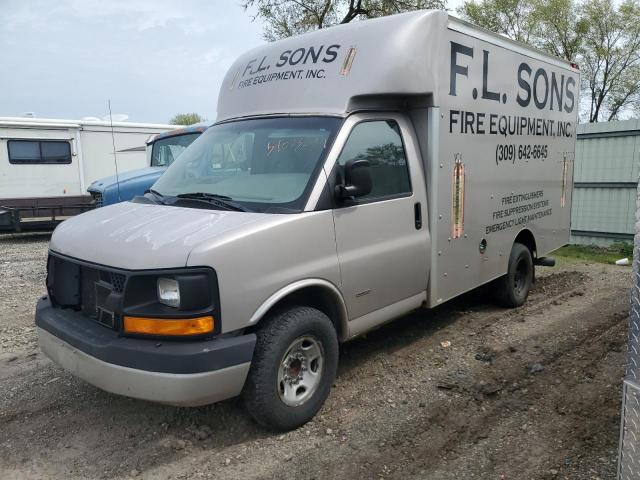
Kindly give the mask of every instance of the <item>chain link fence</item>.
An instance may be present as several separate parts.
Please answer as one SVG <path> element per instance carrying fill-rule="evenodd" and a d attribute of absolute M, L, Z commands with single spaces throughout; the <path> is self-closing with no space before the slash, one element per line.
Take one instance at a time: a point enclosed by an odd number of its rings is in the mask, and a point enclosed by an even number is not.
<path fill-rule="evenodd" d="M 633 276 L 633 282 L 631 294 L 631 307 L 629 327 L 629 345 L 628 360 L 623 389 L 620 442 L 618 468 L 618 480 L 640 480 L 640 218 L 636 218 L 636 233 L 634 243 Z"/>

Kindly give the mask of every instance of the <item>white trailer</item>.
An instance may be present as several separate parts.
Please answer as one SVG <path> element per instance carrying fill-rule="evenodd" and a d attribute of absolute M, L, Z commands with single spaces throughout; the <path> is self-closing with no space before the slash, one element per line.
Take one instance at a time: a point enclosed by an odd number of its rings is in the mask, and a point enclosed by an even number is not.
<path fill-rule="evenodd" d="M 92 199 L 85 190 L 95 180 L 106 176 L 146 167 L 146 141 L 152 136 L 175 127 L 171 125 L 119 122 L 33 118 L 0 117 L 0 230 L 18 230 L 44 227 L 92 207 Z"/>

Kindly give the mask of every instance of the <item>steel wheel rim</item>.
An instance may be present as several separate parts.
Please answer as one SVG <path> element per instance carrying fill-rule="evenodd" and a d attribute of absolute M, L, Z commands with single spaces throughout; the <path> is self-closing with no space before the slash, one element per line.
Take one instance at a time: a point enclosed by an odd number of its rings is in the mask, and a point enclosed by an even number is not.
<path fill-rule="evenodd" d="M 321 342 L 312 336 L 306 335 L 297 338 L 290 344 L 282 358 L 279 366 L 276 387 L 281 401 L 288 406 L 297 406 L 301 405 L 311 398 L 319 386 L 324 364 L 324 351 Z"/>

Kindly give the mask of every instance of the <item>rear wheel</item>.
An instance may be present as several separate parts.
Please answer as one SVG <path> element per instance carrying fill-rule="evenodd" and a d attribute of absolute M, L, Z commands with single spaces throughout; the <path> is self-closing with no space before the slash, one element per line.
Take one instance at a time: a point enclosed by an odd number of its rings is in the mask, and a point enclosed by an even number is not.
<path fill-rule="evenodd" d="M 311 419 L 321 407 L 328 395 L 336 373 L 338 358 L 338 344 L 336 332 L 330 319 L 323 313 L 316 309 L 308 307 L 293 307 L 278 312 L 264 322 L 257 331 L 257 340 L 252 363 L 243 392 L 244 402 L 249 413 L 261 425 L 278 430 L 289 430 L 302 425 Z"/>
<path fill-rule="evenodd" d="M 534 268 L 532 256 L 530 251 L 525 245 L 518 243 L 514 243 L 510 256 L 507 274 L 496 282 L 496 298 L 501 305 L 506 307 L 513 308 L 521 306 L 526 302 L 534 277 Z"/>

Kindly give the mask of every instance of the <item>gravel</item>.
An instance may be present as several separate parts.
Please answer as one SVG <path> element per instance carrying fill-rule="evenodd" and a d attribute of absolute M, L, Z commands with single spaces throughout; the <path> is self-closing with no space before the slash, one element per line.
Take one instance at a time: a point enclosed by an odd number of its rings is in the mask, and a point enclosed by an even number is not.
<path fill-rule="evenodd" d="M 561 262 L 553 269 L 539 268 L 536 286 L 524 308 L 503 310 L 487 302 L 486 289 L 477 291 L 433 310 L 414 313 L 342 346 L 339 373 L 330 397 L 315 419 L 296 431 L 278 435 L 258 427 L 248 417 L 237 399 L 199 408 L 176 408 L 115 396 L 96 389 L 60 369 L 39 352 L 33 326 L 34 304 L 45 291 L 47 235 L 0 236 L 0 469 L 3 478 L 102 479 L 138 478 L 301 479 L 383 478 L 406 479 L 568 479 L 615 478 L 622 376 L 626 350 L 629 268 Z"/>

